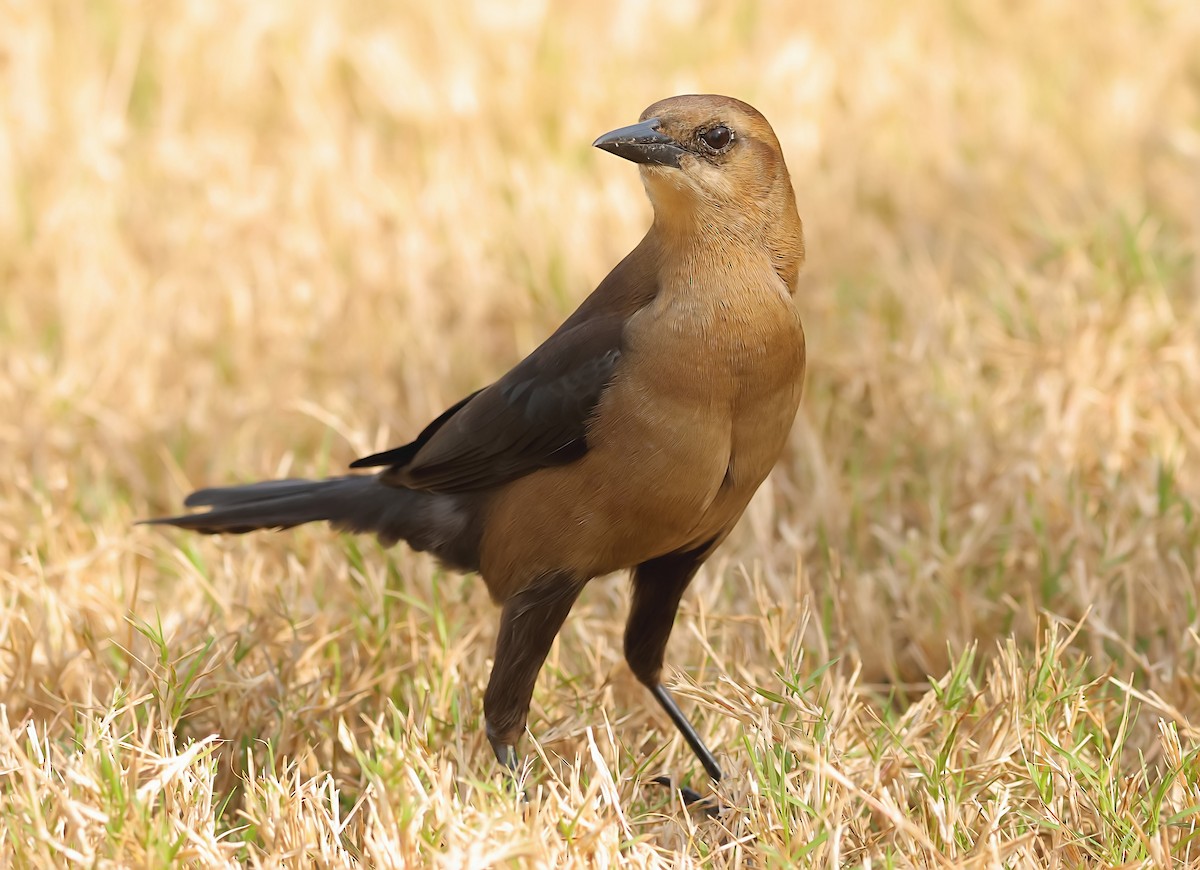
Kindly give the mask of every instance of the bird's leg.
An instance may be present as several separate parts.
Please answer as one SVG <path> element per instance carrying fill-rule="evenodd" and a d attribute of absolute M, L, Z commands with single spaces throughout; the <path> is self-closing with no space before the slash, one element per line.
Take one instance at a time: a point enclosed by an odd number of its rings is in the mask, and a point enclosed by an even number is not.
<path fill-rule="evenodd" d="M 660 681 L 666 647 L 682 595 L 703 560 L 714 547 L 710 544 L 686 553 L 671 554 L 643 563 L 636 568 L 633 575 L 633 598 L 625 632 L 625 656 L 634 674 L 652 693 L 714 781 L 722 779 L 722 772 L 714 757 Z M 683 790 L 684 801 L 690 804 L 701 798 L 694 792 Z M 661 777 L 656 782 L 670 784 Z"/>
<path fill-rule="evenodd" d="M 544 577 L 512 596 L 504 605 L 497 640 L 494 664 L 484 698 L 484 707 L 487 735 L 498 760 L 508 771 L 515 772 L 518 766 L 517 743 L 524 730 L 536 678 L 555 638 L 583 586 L 577 579 L 563 574 L 552 574 Z"/>
<path fill-rule="evenodd" d="M 650 687 L 650 691 L 684 738 L 711 778 L 715 781 L 720 781 L 723 774 L 712 753 L 704 743 L 667 690 L 660 682 Z"/>

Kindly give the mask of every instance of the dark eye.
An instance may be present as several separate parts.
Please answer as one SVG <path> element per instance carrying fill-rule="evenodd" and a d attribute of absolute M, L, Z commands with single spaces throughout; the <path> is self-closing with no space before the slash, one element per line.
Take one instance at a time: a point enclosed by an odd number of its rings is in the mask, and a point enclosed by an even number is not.
<path fill-rule="evenodd" d="M 707 130 L 701 133 L 700 137 L 704 144 L 710 149 L 715 152 L 719 152 L 724 150 L 729 146 L 733 139 L 733 133 L 731 129 L 723 125 L 718 125 Z"/>

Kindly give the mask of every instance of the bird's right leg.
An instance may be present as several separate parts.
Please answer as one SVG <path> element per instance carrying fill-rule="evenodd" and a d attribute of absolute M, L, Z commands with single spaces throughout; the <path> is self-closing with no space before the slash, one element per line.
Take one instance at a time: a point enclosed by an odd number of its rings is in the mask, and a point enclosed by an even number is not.
<path fill-rule="evenodd" d="M 722 772 L 715 758 L 661 681 L 665 652 L 682 595 L 702 563 L 720 541 L 715 540 L 694 550 L 670 554 L 639 564 L 633 573 L 633 598 L 626 627 L 624 643 L 626 659 L 636 677 L 647 687 L 676 727 L 713 781 L 721 781 Z M 700 795 L 690 789 L 682 788 L 681 793 L 686 804 L 706 803 Z M 670 778 L 660 777 L 654 781 L 670 787 Z M 705 809 L 715 815 L 716 809 L 710 805 Z"/>
<path fill-rule="evenodd" d="M 488 738 L 499 762 L 512 772 L 518 767 L 517 743 L 524 730 L 536 679 L 553 642 L 584 584 L 576 578 L 559 573 L 544 576 L 511 597 L 503 607 L 493 667 L 484 698 L 484 710 Z"/>

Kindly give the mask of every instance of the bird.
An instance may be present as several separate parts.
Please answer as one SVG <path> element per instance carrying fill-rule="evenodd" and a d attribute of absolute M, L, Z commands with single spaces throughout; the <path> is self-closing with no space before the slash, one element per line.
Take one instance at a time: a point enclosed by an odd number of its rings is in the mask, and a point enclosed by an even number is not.
<path fill-rule="evenodd" d="M 496 381 L 451 405 L 407 444 L 351 462 L 349 474 L 318 480 L 287 479 L 201 489 L 185 498 L 185 507 L 206 510 L 144 521 L 212 534 L 284 529 L 321 520 L 350 533 L 374 533 L 385 547 L 402 541 L 453 569 L 480 574 L 500 612 L 493 665 L 483 698 L 486 734 L 499 764 L 515 774 L 536 678 L 573 604 L 591 578 L 629 569 L 631 600 L 622 646 L 628 666 L 669 717 L 715 784 L 724 775 L 715 757 L 662 683 L 665 652 L 682 597 L 700 567 L 724 541 L 784 450 L 801 402 L 806 366 L 805 338 L 795 294 L 806 248 L 793 187 L 776 134 L 760 112 L 737 98 L 710 94 L 673 96 L 646 107 L 637 122 L 597 137 L 593 146 L 637 164 L 654 216 L 644 237 L 543 343 Z"/>

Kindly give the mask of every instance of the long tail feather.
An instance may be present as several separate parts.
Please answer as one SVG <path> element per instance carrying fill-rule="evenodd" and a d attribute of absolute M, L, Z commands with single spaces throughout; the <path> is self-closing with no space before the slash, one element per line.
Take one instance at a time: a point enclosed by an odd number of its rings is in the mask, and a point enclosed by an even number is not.
<path fill-rule="evenodd" d="M 169 525 L 207 534 L 240 534 L 262 529 L 285 529 L 312 522 L 325 521 L 341 530 L 358 533 L 375 533 L 386 546 L 405 539 L 416 550 L 430 550 L 450 564 L 471 570 L 478 566 L 477 542 L 470 532 L 470 510 L 455 496 L 431 494 L 382 484 L 374 475 L 353 475 L 319 480 L 288 479 L 198 490 L 185 499 L 186 507 L 205 507 L 207 511 L 145 520 L 144 524 Z"/>

